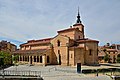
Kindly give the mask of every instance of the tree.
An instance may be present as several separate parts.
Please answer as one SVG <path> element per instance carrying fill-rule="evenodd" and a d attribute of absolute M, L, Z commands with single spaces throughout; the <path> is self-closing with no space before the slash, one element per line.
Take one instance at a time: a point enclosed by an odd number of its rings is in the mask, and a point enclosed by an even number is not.
<path fill-rule="evenodd" d="M 19 58 L 19 55 L 14 55 L 13 57 L 12 55 L 12 60 L 14 64 L 16 64 Z"/>
<path fill-rule="evenodd" d="M 11 64 L 12 60 L 11 54 L 8 52 L 4 51 L 0 51 L 0 57 L 1 61 L 0 64 L 3 65 Z"/>
<path fill-rule="evenodd" d="M 0 66 L 3 65 L 4 65 L 4 61 L 3 58 L 4 60 L 3 56 L 0 56 Z"/>
<path fill-rule="evenodd" d="M 110 62 L 110 58 L 108 54 L 107 55 L 107 50 L 105 49 L 103 49 L 104 53 L 105 53 L 104 60 L 106 63 L 107 61 Z"/>
<path fill-rule="evenodd" d="M 120 54 L 118 54 L 117 58 L 117 62 L 120 63 Z"/>
<path fill-rule="evenodd" d="M 105 62 L 109 61 L 109 55 L 107 53 L 104 57 Z"/>

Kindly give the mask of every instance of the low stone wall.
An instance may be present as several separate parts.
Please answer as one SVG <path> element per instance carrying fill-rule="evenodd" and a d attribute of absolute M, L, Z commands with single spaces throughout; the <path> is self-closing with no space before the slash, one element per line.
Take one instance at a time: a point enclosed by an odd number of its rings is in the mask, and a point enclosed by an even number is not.
<path fill-rule="evenodd" d="M 0 80 L 44 80 L 41 78 L 0 78 Z"/>

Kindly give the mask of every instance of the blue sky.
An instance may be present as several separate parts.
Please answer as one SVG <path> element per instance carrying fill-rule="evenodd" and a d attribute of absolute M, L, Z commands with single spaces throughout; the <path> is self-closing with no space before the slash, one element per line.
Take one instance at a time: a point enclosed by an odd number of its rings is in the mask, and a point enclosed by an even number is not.
<path fill-rule="evenodd" d="M 57 30 L 59 30 L 67 28 L 71 25 L 73 25 L 76 21 L 76 19 L 78 7 L 79 6 L 82 23 L 84 24 L 85 28 L 85 34 L 87 38 L 96 39 L 100 41 L 99 45 L 102 45 L 108 42 L 120 44 L 120 0 L 0 0 L 0 40 L 5 40 L 9 41 L 18 45 L 22 43 L 24 43 L 28 40 L 35 39 L 40 39 L 44 38 L 53 37 L 56 35 L 57 35 Z"/>

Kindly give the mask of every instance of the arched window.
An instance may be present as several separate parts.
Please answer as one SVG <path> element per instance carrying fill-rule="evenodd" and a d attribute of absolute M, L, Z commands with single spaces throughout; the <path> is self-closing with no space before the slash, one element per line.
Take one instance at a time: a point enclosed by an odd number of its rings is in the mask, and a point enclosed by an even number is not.
<path fill-rule="evenodd" d="M 92 49 L 89 50 L 89 55 L 92 55 Z"/>
<path fill-rule="evenodd" d="M 60 45 L 60 41 L 58 39 L 57 44 L 59 48 Z"/>
<path fill-rule="evenodd" d="M 71 53 L 71 57 L 72 59 L 72 55 Z"/>
<path fill-rule="evenodd" d="M 60 54 L 60 50 L 58 50 L 58 54 Z"/>

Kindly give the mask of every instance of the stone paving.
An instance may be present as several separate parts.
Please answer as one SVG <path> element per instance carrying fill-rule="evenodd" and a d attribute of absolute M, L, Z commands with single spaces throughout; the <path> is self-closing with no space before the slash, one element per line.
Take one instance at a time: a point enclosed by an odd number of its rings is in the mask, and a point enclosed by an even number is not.
<path fill-rule="evenodd" d="M 78 74 L 76 71 L 76 67 L 62 66 L 36 66 L 38 65 L 34 66 L 24 65 L 20 65 L 18 66 L 12 66 L 8 68 L 4 69 L 6 70 L 10 70 L 25 71 L 41 71 L 41 78 L 42 76 L 44 80 L 112 80 L 109 76 L 105 75 L 96 76 L 95 74 L 93 75 L 94 74 L 90 75 L 86 75 L 81 73 Z M 82 66 L 82 69 L 93 69 L 106 68 L 110 67 L 111 69 L 111 66 Z"/>

